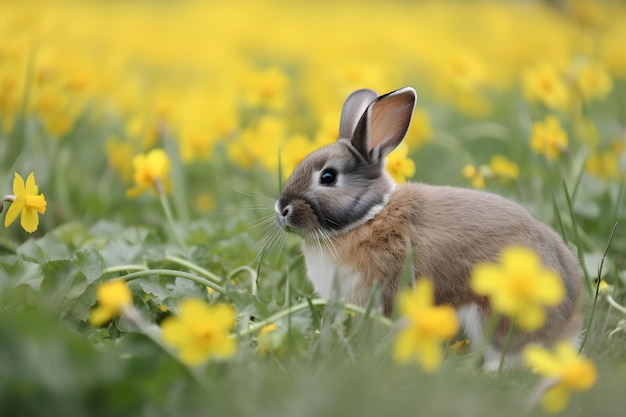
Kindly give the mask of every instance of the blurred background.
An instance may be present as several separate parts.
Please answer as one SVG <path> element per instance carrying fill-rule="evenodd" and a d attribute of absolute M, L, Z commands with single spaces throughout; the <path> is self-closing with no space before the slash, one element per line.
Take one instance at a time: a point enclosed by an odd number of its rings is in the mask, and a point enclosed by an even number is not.
<path fill-rule="evenodd" d="M 409 84 L 418 89 L 419 104 L 406 142 L 417 164 L 413 179 L 470 185 L 472 172 L 459 173 L 469 163 L 480 169 L 497 152 L 522 167 L 521 177 L 536 177 L 528 148 L 532 124 L 550 114 L 557 114 L 569 136 L 568 155 L 584 147 L 585 170 L 599 181 L 618 180 L 623 174 L 625 102 L 623 80 L 626 75 L 626 11 L 618 1 L 357 1 L 94 1 L 62 1 L 0 1 L 0 180 L 8 187 L 14 170 L 26 174 L 36 168 L 40 187 L 56 201 L 42 225 L 50 227 L 79 216 L 90 222 L 106 214 L 137 221 L 136 211 L 110 210 L 126 201 L 125 190 L 132 185 L 132 157 L 160 146 L 185 169 L 174 169 L 175 192 L 182 218 L 206 212 L 228 198 L 223 187 L 245 191 L 250 179 L 270 173 L 266 193 L 275 195 L 280 152 L 282 181 L 307 152 L 336 139 L 341 105 L 349 93 L 358 88 L 373 88 L 381 94 Z"/>

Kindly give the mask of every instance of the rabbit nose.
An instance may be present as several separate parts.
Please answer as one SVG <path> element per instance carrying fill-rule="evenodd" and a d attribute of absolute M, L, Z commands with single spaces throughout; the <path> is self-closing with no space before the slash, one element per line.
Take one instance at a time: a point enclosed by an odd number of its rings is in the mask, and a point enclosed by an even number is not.
<path fill-rule="evenodd" d="M 277 201 L 274 208 L 276 213 L 283 218 L 287 217 L 290 212 L 292 208 L 291 204 L 286 205 L 284 208 L 281 208 L 281 205 L 279 201 Z"/>

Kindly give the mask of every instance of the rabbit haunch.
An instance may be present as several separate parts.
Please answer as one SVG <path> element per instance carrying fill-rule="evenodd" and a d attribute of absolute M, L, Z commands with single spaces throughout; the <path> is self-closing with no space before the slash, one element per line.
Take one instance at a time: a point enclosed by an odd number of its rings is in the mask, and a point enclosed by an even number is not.
<path fill-rule="evenodd" d="M 303 237 L 302 251 L 305 258 L 308 277 L 321 297 L 339 296 L 347 301 L 365 306 L 375 283 L 382 289 L 384 313 L 391 314 L 400 277 L 408 255 L 412 253 L 415 279 L 424 276 L 433 280 L 436 304 L 448 303 L 455 307 L 465 333 L 476 342 L 482 338 L 482 331 L 491 312 L 488 300 L 473 293 L 470 287 L 470 274 L 475 265 L 482 262 L 497 262 L 503 249 L 512 245 L 521 245 L 533 249 L 541 258 L 544 265 L 561 275 L 566 291 L 566 298 L 560 305 L 548 309 L 545 327 L 530 333 L 516 332 L 511 340 L 509 360 L 527 342 L 550 342 L 566 337 L 575 338 L 580 330 L 580 318 L 576 310 L 579 302 L 582 273 L 576 258 L 553 230 L 535 219 L 520 205 L 495 194 L 459 188 L 411 183 L 397 186 L 385 171 L 384 158 L 403 140 L 409 125 L 416 98 L 415 91 L 409 87 L 379 97 L 372 90 L 359 90 L 348 97 L 342 111 L 339 140 L 308 155 L 289 177 L 275 206 L 278 222 L 285 230 L 296 232 Z M 490 368 L 499 358 L 498 349 L 502 346 L 509 326 L 508 320 L 502 320 L 485 355 L 485 367 Z"/>

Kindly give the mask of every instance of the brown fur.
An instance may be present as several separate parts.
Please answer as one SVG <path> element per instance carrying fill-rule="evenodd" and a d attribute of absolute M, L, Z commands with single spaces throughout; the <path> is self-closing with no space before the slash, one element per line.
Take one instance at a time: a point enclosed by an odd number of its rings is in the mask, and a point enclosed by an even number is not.
<path fill-rule="evenodd" d="M 384 209 L 372 220 L 347 232 L 332 238 L 339 262 L 360 271 L 363 277 L 363 284 L 370 290 L 376 282 L 384 289 L 384 310 L 387 315 L 391 313 L 400 276 L 409 250 L 413 249 L 415 278 L 428 277 L 434 281 L 436 304 L 448 303 L 457 308 L 473 302 L 481 306 L 485 321 L 491 310 L 485 298 L 476 296 L 470 288 L 469 279 L 473 266 L 481 262 L 497 262 L 502 249 L 511 245 L 522 245 L 533 249 L 541 255 L 545 266 L 554 270 L 563 278 L 567 293 L 565 301 L 548 312 L 547 325 L 535 333 L 519 335 L 513 341 L 512 349 L 532 340 L 555 340 L 572 335 L 579 327 L 580 318 L 575 314 L 581 288 L 581 272 L 576 259 L 554 231 L 536 220 L 522 207 L 506 199 L 490 193 L 451 187 L 440 187 L 412 183 L 399 186 Z M 501 346 L 509 324 L 503 319 L 495 340 L 495 346 Z M 353 300 L 363 306 L 368 300 Z"/>

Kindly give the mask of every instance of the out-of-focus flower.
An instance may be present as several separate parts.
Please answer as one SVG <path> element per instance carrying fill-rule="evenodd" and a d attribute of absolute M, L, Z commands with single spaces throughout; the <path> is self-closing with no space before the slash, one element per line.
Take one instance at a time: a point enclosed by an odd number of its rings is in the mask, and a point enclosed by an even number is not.
<path fill-rule="evenodd" d="M 280 354 L 281 352 L 281 347 L 284 337 L 284 332 L 280 331 L 278 327 L 274 322 L 263 327 L 260 331 L 258 335 L 257 342 L 257 352 L 262 355 L 266 355 L 273 352 L 273 353 Z"/>
<path fill-rule="evenodd" d="M 576 73 L 576 81 L 585 100 L 603 99 L 613 90 L 613 82 L 609 74 L 603 67 L 596 63 L 587 63 Z"/>
<path fill-rule="evenodd" d="M 113 280 L 100 284 L 97 289 L 97 294 L 98 306 L 91 311 L 89 321 L 92 326 L 99 327 L 121 314 L 124 308 L 132 304 L 132 295 L 126 281 L 120 280 Z"/>
<path fill-rule="evenodd" d="M 132 163 L 134 151 L 133 150 L 133 145 L 129 142 L 114 138 L 110 138 L 106 143 L 105 149 L 108 159 L 109 166 L 115 171 L 119 173 L 121 177 L 125 182 L 129 182 L 132 180 L 133 172 L 133 167 Z"/>
<path fill-rule="evenodd" d="M 268 116 L 262 117 L 249 127 L 244 130 L 238 139 L 229 143 L 228 150 L 228 154 L 230 158 L 244 168 L 248 168 L 257 163 L 270 172 L 275 172 L 278 166 L 278 157 L 280 146 L 284 141 L 286 134 L 287 127 L 284 118 L 276 116 Z"/>
<path fill-rule="evenodd" d="M 561 126 L 559 119 L 552 115 L 546 117 L 544 122 L 536 122 L 532 124 L 531 149 L 535 152 L 542 155 L 549 160 L 555 160 L 561 154 L 568 150 L 568 136 Z"/>
<path fill-rule="evenodd" d="M 133 158 L 133 162 L 134 174 L 133 178 L 135 186 L 127 191 L 127 195 L 131 197 L 137 196 L 151 188 L 158 194 L 166 192 L 169 188 L 169 180 L 168 176 L 170 169 L 170 161 L 164 150 L 160 149 L 154 149 L 146 154 L 139 154 Z"/>
<path fill-rule="evenodd" d="M 267 108 L 275 110 L 281 110 L 285 108 L 287 101 L 287 88 L 289 85 L 289 79 L 286 73 L 281 69 L 277 67 L 271 67 L 251 74 L 248 79 L 248 84 L 246 87 L 245 95 L 248 105 L 255 107 Z"/>
<path fill-rule="evenodd" d="M 555 66 L 546 64 L 530 69 L 523 73 L 523 87 L 524 95 L 529 102 L 538 102 L 552 109 L 564 109 L 568 103 L 569 97 L 568 87 Z"/>
<path fill-rule="evenodd" d="M 20 223 L 24 230 L 30 233 L 34 232 L 37 228 L 39 224 L 39 219 L 37 213 L 44 214 L 46 210 L 47 204 L 44 194 L 39 194 L 38 187 L 35 182 L 34 173 L 30 172 L 25 184 L 23 178 L 16 172 L 14 176 L 13 187 L 13 195 L 4 197 L 2 201 L 13 201 L 6 214 L 4 225 L 7 227 L 11 224 L 21 215 Z"/>
<path fill-rule="evenodd" d="M 436 371 L 442 362 L 442 342 L 451 338 L 458 332 L 458 321 L 454 309 L 448 305 L 434 306 L 434 292 L 432 282 L 424 278 L 419 278 L 413 288 L 399 294 L 398 304 L 401 315 L 405 324 L 396 337 L 393 348 L 393 358 L 400 363 L 417 362 L 423 369 L 429 372 Z"/>
<path fill-rule="evenodd" d="M 230 305 L 220 304 L 212 306 L 203 301 L 196 299 L 186 299 L 179 305 L 179 317 L 171 316 L 167 318 L 161 323 L 163 341 L 177 350 L 182 361 L 189 366 L 196 366 L 211 358 L 220 359 L 227 359 L 234 354 L 236 347 L 235 339 L 229 336 L 230 331 L 235 324 L 236 316 L 234 308 Z"/>
<path fill-rule="evenodd" d="M 387 157 L 386 170 L 397 183 L 403 183 L 414 175 L 416 169 L 414 161 L 408 157 L 409 146 L 403 142 L 392 152 Z"/>
<path fill-rule="evenodd" d="M 519 168 L 517 164 L 511 161 L 502 155 L 497 154 L 492 156 L 489 166 L 491 173 L 497 177 L 514 180 L 518 178 L 519 174 Z"/>
<path fill-rule="evenodd" d="M 406 137 L 405 141 L 412 149 L 416 149 L 424 143 L 429 141 L 433 137 L 433 132 L 428 114 L 424 109 L 416 108 L 414 112 L 410 127 Z"/>
<path fill-rule="evenodd" d="M 589 390 L 595 383 L 597 377 L 595 367 L 592 361 L 578 353 L 576 348 L 568 341 L 562 341 L 555 348 L 554 352 L 535 345 L 528 346 L 524 351 L 524 357 L 529 366 L 534 368 L 535 372 L 547 378 L 548 386 L 542 397 L 542 404 L 545 410 L 551 413 L 557 413 L 563 410 L 567 404 L 572 392 Z"/>
<path fill-rule="evenodd" d="M 480 167 L 471 164 L 467 164 L 461 171 L 461 175 L 465 178 L 469 180 L 472 186 L 472 187 L 476 188 L 481 189 L 485 187 L 485 170 L 482 166 Z"/>
<path fill-rule="evenodd" d="M 293 172 L 296 167 L 306 156 L 317 148 L 316 144 L 310 140 L 305 135 L 299 134 L 295 134 L 288 138 L 280 150 L 280 158 L 282 166 L 282 173 L 284 178 L 286 178 Z"/>
<path fill-rule="evenodd" d="M 489 297 L 493 309 L 513 319 L 522 330 L 529 331 L 537 330 L 543 326 L 546 316 L 544 307 L 558 305 L 563 299 L 565 292 L 562 281 L 554 271 L 544 268 L 538 255 L 528 248 L 514 246 L 506 248 L 502 253 L 499 264 L 483 263 L 476 265 L 471 274 L 471 288 L 479 295 Z"/>
<path fill-rule="evenodd" d="M 213 195 L 207 192 L 199 194 L 196 198 L 195 205 L 196 210 L 200 213 L 207 213 L 215 208 L 215 199 Z"/>

